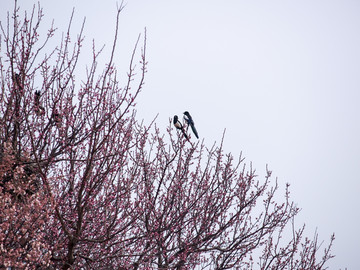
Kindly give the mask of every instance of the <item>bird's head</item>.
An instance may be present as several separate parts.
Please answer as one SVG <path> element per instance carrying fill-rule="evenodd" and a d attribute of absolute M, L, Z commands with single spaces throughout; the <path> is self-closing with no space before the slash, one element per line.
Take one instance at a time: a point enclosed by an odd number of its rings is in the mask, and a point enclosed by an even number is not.
<path fill-rule="evenodd" d="M 178 122 L 178 116 L 176 115 L 174 115 L 173 122 L 174 124 Z"/>
<path fill-rule="evenodd" d="M 183 114 L 189 117 L 190 115 L 188 111 L 185 111 Z"/>

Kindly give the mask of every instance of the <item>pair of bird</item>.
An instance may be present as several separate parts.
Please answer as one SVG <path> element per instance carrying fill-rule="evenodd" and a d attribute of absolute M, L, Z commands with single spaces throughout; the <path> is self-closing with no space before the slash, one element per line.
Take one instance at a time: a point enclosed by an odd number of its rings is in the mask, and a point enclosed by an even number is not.
<path fill-rule="evenodd" d="M 195 127 L 194 122 L 191 116 L 188 111 L 185 111 L 184 114 L 184 119 L 186 122 L 188 126 L 190 126 L 193 132 L 197 139 L 198 137 L 199 139 L 197 131 Z M 183 134 L 186 139 L 188 140 L 188 136 L 186 133 L 182 124 L 179 120 L 178 116 L 176 114 L 173 119 L 173 123 L 176 128 L 182 131 Z"/>

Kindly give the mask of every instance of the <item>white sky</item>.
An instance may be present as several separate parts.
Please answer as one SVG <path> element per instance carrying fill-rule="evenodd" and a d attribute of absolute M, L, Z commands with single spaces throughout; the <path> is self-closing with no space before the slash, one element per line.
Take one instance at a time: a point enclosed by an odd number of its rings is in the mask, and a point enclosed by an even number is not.
<path fill-rule="evenodd" d="M 360 2 L 355 0 L 251 1 L 191 1 L 129 0 L 122 14 L 118 55 L 115 60 L 124 71 L 137 36 L 147 27 L 148 40 L 147 55 L 149 62 L 145 88 L 138 101 L 138 117 L 149 122 L 159 113 L 156 123 L 164 132 L 170 117 L 188 110 L 194 118 L 200 136 L 208 146 L 221 139 L 222 132 L 226 128 L 225 149 L 237 156 L 242 150 L 248 164 L 251 160 L 259 174 L 263 176 L 266 163 L 279 181 L 283 192 L 286 181 L 291 184 L 292 199 L 303 209 L 297 220 L 298 225 L 307 224 L 306 235 L 311 237 L 317 227 L 321 239 L 327 243 L 332 231 L 337 235 L 333 252 L 337 256 L 327 265 L 332 269 L 360 269 L 359 255 L 360 245 L 360 195 L 359 167 L 360 163 Z M 80 21 L 86 16 L 86 39 L 83 64 L 89 63 L 85 59 L 93 37 L 100 48 L 104 43 L 109 54 L 115 25 L 116 1 L 63 0 L 59 1 L 42 1 L 47 23 L 54 17 L 55 25 L 64 32 L 73 7 L 76 20 L 73 30 L 75 35 L 80 26 Z M 1 7 L 0 18 L 4 23 L 5 11 L 12 9 L 12 1 L 0 0 Z M 20 6 L 28 8 L 38 1 L 30 0 L 19 0 Z"/>

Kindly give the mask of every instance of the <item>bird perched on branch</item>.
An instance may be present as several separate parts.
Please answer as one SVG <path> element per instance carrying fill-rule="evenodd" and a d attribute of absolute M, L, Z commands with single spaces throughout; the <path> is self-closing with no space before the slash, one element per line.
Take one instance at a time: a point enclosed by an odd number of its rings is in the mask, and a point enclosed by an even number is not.
<path fill-rule="evenodd" d="M 58 110 L 56 109 L 55 109 L 52 114 L 52 119 L 57 127 L 60 128 L 61 126 L 62 121 L 62 117 Z"/>
<path fill-rule="evenodd" d="M 14 78 L 13 78 L 18 88 L 21 90 L 23 89 L 23 86 L 21 82 L 21 78 L 19 74 L 15 73 L 14 76 Z"/>
<path fill-rule="evenodd" d="M 173 123 L 176 128 L 182 131 L 183 134 L 186 139 L 188 140 L 188 137 L 183 127 L 183 126 L 179 120 L 177 115 L 175 115 L 173 119 Z"/>
<path fill-rule="evenodd" d="M 198 137 L 199 139 L 197 131 L 195 127 L 194 122 L 191 116 L 188 111 L 185 111 L 184 114 L 184 118 L 187 123 L 191 128 L 197 139 Z"/>
<path fill-rule="evenodd" d="M 38 116 L 43 115 L 45 114 L 45 110 L 43 106 L 41 106 L 40 101 L 41 94 L 40 91 L 35 91 L 34 96 L 34 110 L 35 112 Z"/>

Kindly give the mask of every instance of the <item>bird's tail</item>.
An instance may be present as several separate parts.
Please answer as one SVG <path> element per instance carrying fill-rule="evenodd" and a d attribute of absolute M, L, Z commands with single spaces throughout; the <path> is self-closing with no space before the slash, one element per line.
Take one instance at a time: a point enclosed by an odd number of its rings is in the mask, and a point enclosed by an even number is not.
<path fill-rule="evenodd" d="M 193 132 L 197 139 L 199 139 L 199 137 L 196 129 L 194 125 L 191 125 L 191 128 Z"/>
<path fill-rule="evenodd" d="M 185 138 L 189 141 L 189 139 L 183 127 L 181 130 Z"/>

